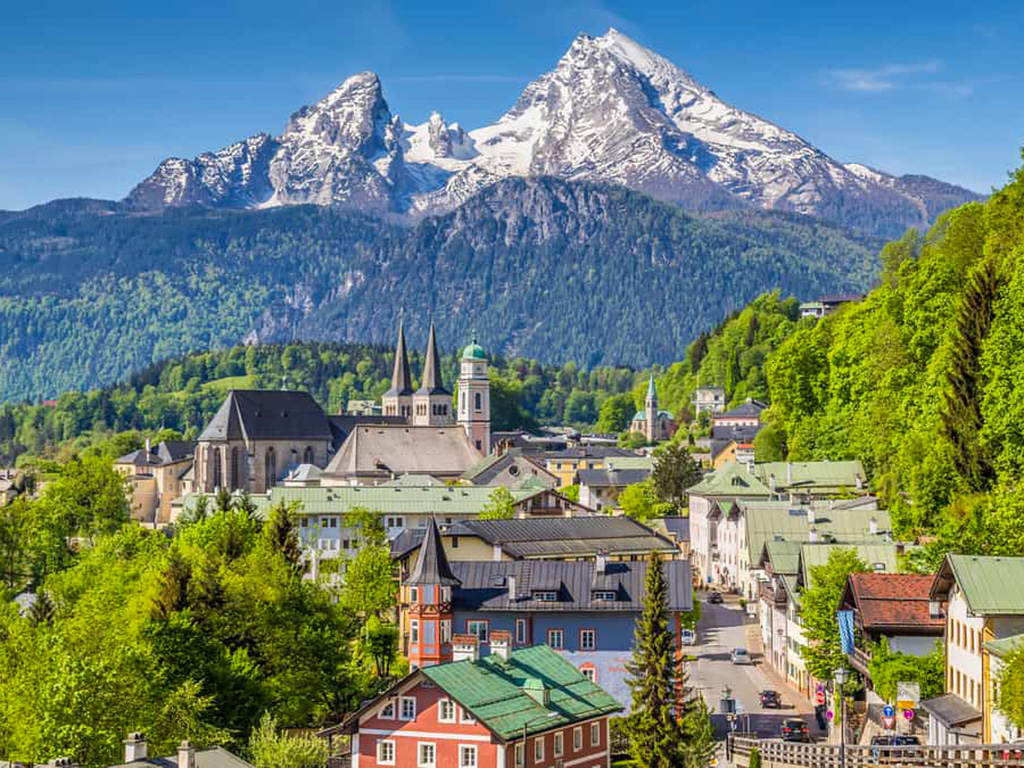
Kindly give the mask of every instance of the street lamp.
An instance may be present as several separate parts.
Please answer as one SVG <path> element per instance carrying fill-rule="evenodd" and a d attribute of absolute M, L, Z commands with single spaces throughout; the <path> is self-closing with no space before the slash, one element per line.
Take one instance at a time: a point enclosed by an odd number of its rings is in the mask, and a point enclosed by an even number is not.
<path fill-rule="evenodd" d="M 845 699 L 843 695 L 842 688 L 847 681 L 849 672 L 844 665 L 836 669 L 834 673 L 834 680 L 835 688 L 840 700 L 839 724 L 840 728 L 840 764 L 841 768 L 845 768 L 846 764 L 845 743 Z"/>
<path fill-rule="evenodd" d="M 527 727 L 533 723 L 558 716 L 558 712 L 549 712 L 541 716 L 536 717 L 523 723 L 522 747 L 523 751 L 523 764 L 524 768 L 529 765 L 529 760 L 527 746 Z"/>

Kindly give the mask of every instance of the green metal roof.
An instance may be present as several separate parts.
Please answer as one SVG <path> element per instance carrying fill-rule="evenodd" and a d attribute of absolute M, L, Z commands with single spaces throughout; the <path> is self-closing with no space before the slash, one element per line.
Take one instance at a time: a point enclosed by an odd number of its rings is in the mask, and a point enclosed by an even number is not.
<path fill-rule="evenodd" d="M 744 511 L 749 563 L 754 563 L 758 561 L 766 543 L 772 541 L 796 541 L 809 544 L 811 525 L 808 520 L 807 507 L 796 507 L 785 501 L 742 501 L 741 505 Z M 892 532 L 889 511 L 857 508 L 849 509 L 829 509 L 823 505 L 815 505 L 815 521 L 813 526 L 818 532 L 820 543 L 855 544 L 886 543 L 883 537 Z M 876 518 L 878 534 L 869 534 L 871 517 Z"/>
<path fill-rule="evenodd" d="M 478 661 L 463 661 L 422 668 L 422 673 L 467 709 L 485 726 L 506 741 L 522 737 L 524 724 L 529 735 L 620 711 L 622 707 L 613 697 L 585 677 L 560 654 L 546 645 L 538 645 L 511 652 L 508 662 L 493 653 Z M 525 691 L 530 686 L 537 688 L 541 683 L 549 692 L 549 703 L 546 707 Z"/>
<path fill-rule="evenodd" d="M 400 514 L 477 515 L 495 490 L 488 486 L 398 485 L 393 486 L 275 487 L 267 494 L 254 494 L 250 497 L 259 515 L 263 517 L 270 507 L 280 502 L 299 502 L 305 514 L 316 515 L 325 514 L 342 515 L 357 507 L 364 507 L 385 514 Z M 509 489 L 516 502 L 529 498 L 546 489 L 533 486 Z M 183 506 L 190 510 L 202 494 L 192 494 L 183 499 Z"/>
<path fill-rule="evenodd" d="M 707 475 L 696 485 L 688 489 L 687 493 L 705 496 L 724 496 L 729 497 L 762 496 L 766 498 L 771 497 L 771 491 L 748 471 L 743 465 L 737 462 L 731 461 L 724 464 L 713 472 Z"/>
<path fill-rule="evenodd" d="M 800 569 L 800 553 L 803 543 L 795 541 L 777 541 L 773 539 L 765 543 L 763 550 L 772 567 L 772 573 L 776 575 L 796 575 Z"/>
<path fill-rule="evenodd" d="M 673 418 L 673 414 L 669 411 L 665 410 L 658 410 L 657 414 L 657 418 L 665 418 L 670 420 Z M 639 409 L 634 415 L 633 420 L 646 420 L 646 409 Z"/>
<path fill-rule="evenodd" d="M 1024 582 L 1024 557 L 1003 557 L 956 555 L 950 554 L 944 565 L 951 569 L 972 613 L 976 615 L 1024 615 L 1024 589 L 1019 588 Z"/>
<path fill-rule="evenodd" d="M 986 642 L 985 645 L 991 654 L 996 656 L 1001 659 L 1005 658 L 1008 654 L 1015 650 L 1024 646 L 1024 633 Z"/>
<path fill-rule="evenodd" d="M 653 470 L 654 458 L 650 456 L 611 456 L 604 460 L 605 466 L 610 469 L 620 469 L 624 470 L 631 469 L 642 469 Z"/>
<path fill-rule="evenodd" d="M 860 544 L 856 543 L 844 544 L 839 543 L 833 544 L 808 543 L 801 546 L 800 560 L 801 566 L 800 575 L 805 588 L 811 585 L 809 569 L 825 565 L 831 552 L 838 549 L 854 550 L 858 558 L 864 562 L 872 572 L 896 573 L 898 568 L 896 546 L 892 544 Z"/>
<path fill-rule="evenodd" d="M 846 488 L 852 491 L 857 488 L 858 478 L 863 485 L 866 476 L 861 461 L 848 461 L 782 462 L 765 462 L 754 465 L 754 474 L 761 482 L 770 487 L 770 479 L 773 474 L 778 487 L 813 490 L 838 489 Z"/>
<path fill-rule="evenodd" d="M 465 347 L 461 356 L 463 360 L 487 360 L 485 350 L 474 341 L 474 342 Z"/>

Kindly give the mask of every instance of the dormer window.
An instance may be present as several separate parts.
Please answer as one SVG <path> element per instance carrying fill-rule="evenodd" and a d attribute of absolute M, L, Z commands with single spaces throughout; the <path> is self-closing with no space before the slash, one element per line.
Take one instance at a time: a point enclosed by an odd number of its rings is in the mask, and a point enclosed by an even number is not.
<path fill-rule="evenodd" d="M 615 591 L 599 590 L 595 590 L 592 594 L 593 601 L 611 602 L 617 600 L 617 594 Z"/>
<path fill-rule="evenodd" d="M 534 591 L 533 596 L 534 600 L 540 602 L 554 602 L 558 601 L 558 593 L 555 591 Z"/>

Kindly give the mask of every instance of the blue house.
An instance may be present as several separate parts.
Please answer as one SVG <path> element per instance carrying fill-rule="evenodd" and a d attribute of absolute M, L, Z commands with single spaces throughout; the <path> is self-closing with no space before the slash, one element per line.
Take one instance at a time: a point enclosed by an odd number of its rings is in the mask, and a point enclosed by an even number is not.
<path fill-rule="evenodd" d="M 432 519 L 423 543 L 424 550 L 413 574 L 403 582 L 400 601 L 404 653 L 414 662 L 450 661 L 452 635 L 469 634 L 479 638 L 482 655 L 488 654 L 490 634 L 498 630 L 510 632 L 514 648 L 545 644 L 562 653 L 574 666 L 628 707 L 630 702 L 626 666 L 632 654 L 636 622 L 643 609 L 648 562 L 611 561 L 602 554 L 591 560 L 569 561 L 545 561 L 541 560 L 449 562 Z M 690 566 L 685 559 L 662 562 L 668 586 L 670 626 L 680 638 L 684 613 L 693 610 Z"/>

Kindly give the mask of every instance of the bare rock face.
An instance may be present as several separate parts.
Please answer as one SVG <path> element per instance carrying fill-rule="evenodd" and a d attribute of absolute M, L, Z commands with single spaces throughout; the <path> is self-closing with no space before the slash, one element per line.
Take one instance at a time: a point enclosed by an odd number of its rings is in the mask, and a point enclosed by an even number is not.
<path fill-rule="evenodd" d="M 550 176 L 622 185 L 697 212 L 747 207 L 794 212 L 834 221 L 871 234 L 892 235 L 911 225 L 924 226 L 944 209 L 979 197 L 970 191 L 921 176 L 896 177 L 859 164 L 841 164 L 794 133 L 730 105 L 671 62 L 613 29 L 601 37 L 579 35 L 554 69 L 527 85 L 513 108 L 493 124 L 468 132 L 435 112 L 422 125 L 405 125 L 390 111 L 377 76 L 369 71 L 353 76 L 319 102 L 296 111 L 279 138 L 260 135 L 191 160 L 168 159 L 130 194 L 127 201 L 139 209 L 192 204 L 215 207 L 255 207 L 314 203 L 417 218 L 454 209 L 486 187 L 506 178 Z"/>

